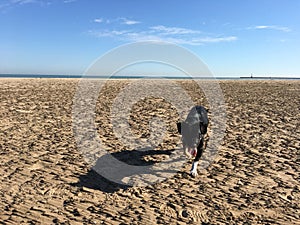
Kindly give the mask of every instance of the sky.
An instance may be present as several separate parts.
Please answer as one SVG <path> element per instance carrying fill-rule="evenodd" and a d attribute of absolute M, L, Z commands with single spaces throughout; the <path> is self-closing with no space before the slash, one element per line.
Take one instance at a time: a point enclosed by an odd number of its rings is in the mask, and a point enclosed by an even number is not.
<path fill-rule="evenodd" d="M 143 41 L 166 41 L 177 45 L 190 51 L 201 59 L 215 76 L 273 76 L 300 77 L 300 0 L 294 0 L 192 0 L 188 1 L 174 0 L 106 0 L 0 0 L 0 74 L 69 74 L 80 75 L 84 73 L 95 60 L 109 51 L 125 44 Z M 141 65 L 125 72 L 139 71 L 144 72 L 155 65 L 149 63 L 145 66 Z"/>

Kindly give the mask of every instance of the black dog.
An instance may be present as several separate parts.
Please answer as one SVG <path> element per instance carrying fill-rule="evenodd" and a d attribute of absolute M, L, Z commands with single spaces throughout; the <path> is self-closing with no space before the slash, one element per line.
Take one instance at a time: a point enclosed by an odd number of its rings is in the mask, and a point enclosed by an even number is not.
<path fill-rule="evenodd" d="M 207 132 L 208 122 L 208 117 L 207 112 L 209 111 L 202 106 L 196 106 L 191 109 L 185 121 L 181 123 L 177 123 L 178 132 L 182 135 L 183 148 L 187 156 L 195 156 L 190 174 L 193 176 L 197 176 L 197 168 L 198 162 L 203 152 L 204 146 L 203 148 L 204 142 L 204 136 Z"/>

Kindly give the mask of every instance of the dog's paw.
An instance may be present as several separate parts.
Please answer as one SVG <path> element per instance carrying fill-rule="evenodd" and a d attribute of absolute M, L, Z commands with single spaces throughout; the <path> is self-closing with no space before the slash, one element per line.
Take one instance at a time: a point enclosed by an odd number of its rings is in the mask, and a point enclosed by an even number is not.
<path fill-rule="evenodd" d="M 192 170 L 191 169 L 190 174 L 192 177 L 196 177 L 198 174 L 197 170 Z"/>
<path fill-rule="evenodd" d="M 198 175 L 197 171 L 198 161 L 194 162 L 193 161 L 192 167 L 190 173 L 191 176 L 196 177 Z"/>

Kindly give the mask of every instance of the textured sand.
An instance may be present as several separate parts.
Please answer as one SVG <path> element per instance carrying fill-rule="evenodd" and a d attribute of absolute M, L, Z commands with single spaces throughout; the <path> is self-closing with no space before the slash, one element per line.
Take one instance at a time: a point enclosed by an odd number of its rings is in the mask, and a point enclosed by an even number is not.
<path fill-rule="evenodd" d="M 0 79 L 0 86 L 0 172 L 0 224 L 156 224 L 160 223 L 171 224 L 300 224 L 300 145 L 300 81 L 220 81 L 226 102 L 227 118 L 226 134 L 217 156 L 211 165 L 204 170 L 199 170 L 199 176 L 195 178 L 189 177 L 190 162 L 186 163 L 175 175 L 157 184 L 144 187 L 127 187 L 112 183 L 90 169 L 83 156 L 78 152 L 72 128 L 72 104 L 78 81 L 70 79 Z M 176 123 L 179 115 L 173 110 L 171 105 L 162 99 L 148 98 L 135 104 L 130 122 L 134 134 L 146 139 L 149 135 L 148 122 L 154 114 L 165 120 L 168 132 L 154 154 L 145 155 L 131 154 L 123 143 L 114 136 L 109 118 L 112 101 L 129 81 L 123 80 L 116 80 L 108 82 L 100 95 L 101 101 L 96 108 L 96 124 L 100 138 L 114 156 L 125 162 L 138 165 L 158 162 L 165 159 L 180 143 L 180 137 L 176 132 Z M 199 104 L 208 105 L 203 94 L 192 81 L 177 81 L 192 97 Z"/>

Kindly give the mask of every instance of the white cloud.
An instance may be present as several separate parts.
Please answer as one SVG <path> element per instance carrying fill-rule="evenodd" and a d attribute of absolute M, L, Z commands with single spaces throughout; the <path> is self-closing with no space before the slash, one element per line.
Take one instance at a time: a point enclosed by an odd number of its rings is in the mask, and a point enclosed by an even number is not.
<path fill-rule="evenodd" d="M 123 35 L 129 33 L 129 31 L 125 30 L 108 30 L 98 31 L 90 30 L 88 33 L 94 36 L 99 37 L 116 37 L 120 35 Z"/>
<path fill-rule="evenodd" d="M 65 0 L 62 2 L 67 3 L 72 3 L 78 1 L 76 0 Z"/>
<path fill-rule="evenodd" d="M 130 20 L 126 18 L 120 18 L 121 21 L 122 19 L 122 24 L 129 25 L 133 25 L 141 23 L 140 21 L 132 20 Z"/>
<path fill-rule="evenodd" d="M 256 26 L 249 27 L 246 29 L 262 30 L 275 30 L 285 32 L 290 32 L 291 30 L 290 28 L 282 26 L 272 25 L 260 25 Z"/>
<path fill-rule="evenodd" d="M 36 4 L 42 6 L 46 6 L 51 4 L 53 2 L 50 0 L 46 1 L 40 0 L 7 0 L 4 4 L 0 4 L 0 9 L 7 10 L 5 9 L 10 9 L 17 6 L 23 6 L 29 4 Z"/>
<path fill-rule="evenodd" d="M 235 36 L 226 36 L 222 37 L 209 37 L 201 38 L 197 40 L 198 42 L 207 43 L 212 43 L 225 42 L 229 42 L 238 40 L 239 39 Z"/>
<path fill-rule="evenodd" d="M 0 12 L 5 12 L 16 7 L 23 7 L 26 5 L 34 4 L 38 6 L 43 7 L 49 6 L 55 3 L 69 3 L 79 1 L 77 0 L 0 0 Z M 5 3 L 2 3 L 3 2 Z"/>
<path fill-rule="evenodd" d="M 21 5 L 31 3 L 38 3 L 41 1 L 33 0 L 11 0 L 10 2 L 13 4 L 17 4 Z"/>
<path fill-rule="evenodd" d="M 164 35 L 181 34 L 197 34 L 201 33 L 200 31 L 177 27 L 168 27 L 161 25 L 156 26 L 150 27 L 150 29 L 155 31 L 159 32 Z"/>
<path fill-rule="evenodd" d="M 119 39 L 125 41 L 135 42 L 140 41 L 165 41 L 174 43 L 178 44 L 193 45 L 201 45 L 209 43 L 228 42 L 236 41 L 238 38 L 235 36 L 206 36 L 200 31 L 177 27 L 168 27 L 160 25 L 158 26 L 153 26 L 146 30 L 139 31 L 135 30 L 107 30 L 93 31 L 89 31 L 90 34 L 97 37 L 107 37 Z"/>
<path fill-rule="evenodd" d="M 94 20 L 95 23 L 101 23 L 105 21 L 101 18 L 97 18 L 95 19 Z"/>
<path fill-rule="evenodd" d="M 126 19 L 128 18 L 120 17 L 122 18 L 111 19 L 97 18 L 93 20 L 93 22 L 98 23 L 103 23 L 107 24 L 116 23 L 124 25 L 133 25 L 141 23 L 140 21 L 132 20 Z"/>

